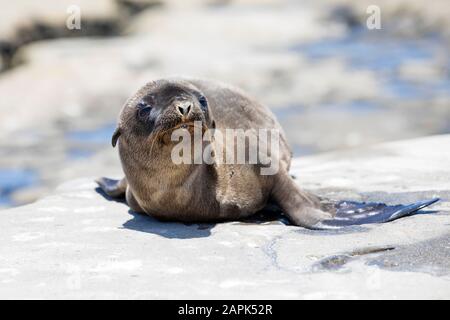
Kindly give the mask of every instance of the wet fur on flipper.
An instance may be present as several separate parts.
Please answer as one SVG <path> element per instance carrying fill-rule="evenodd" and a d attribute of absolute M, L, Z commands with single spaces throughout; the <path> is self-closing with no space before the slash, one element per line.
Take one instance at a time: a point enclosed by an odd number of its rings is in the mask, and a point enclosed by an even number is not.
<path fill-rule="evenodd" d="M 124 179 L 120 180 L 112 179 L 104 177 L 98 179 L 96 179 L 96 182 L 103 191 L 104 193 L 113 198 L 125 198 L 126 188 L 127 187 L 126 182 Z"/>
<path fill-rule="evenodd" d="M 315 229 L 335 229 L 353 225 L 357 225 L 389 222 L 404 217 L 416 214 L 422 209 L 435 203 L 441 199 L 435 197 L 434 199 L 421 201 L 406 205 L 387 205 L 383 203 L 370 203 L 350 201 L 341 201 L 334 204 L 335 212 L 333 219 L 323 220 L 312 227 Z"/>

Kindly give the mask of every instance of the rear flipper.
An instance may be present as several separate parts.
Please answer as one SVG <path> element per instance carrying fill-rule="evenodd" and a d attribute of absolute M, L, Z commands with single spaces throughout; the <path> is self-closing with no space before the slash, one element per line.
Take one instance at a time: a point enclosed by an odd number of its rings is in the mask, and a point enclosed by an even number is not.
<path fill-rule="evenodd" d="M 440 200 L 439 198 L 435 198 L 430 200 L 421 201 L 406 205 L 388 205 L 381 203 L 371 203 L 348 201 L 343 201 L 335 203 L 334 206 L 335 214 L 333 218 L 324 220 L 311 227 L 314 229 L 337 229 L 346 226 L 389 222 L 404 217 L 415 214 L 420 210 Z"/>
<path fill-rule="evenodd" d="M 104 192 L 109 196 L 115 198 L 125 198 L 127 186 L 127 182 L 126 178 L 120 179 L 122 180 L 117 180 L 104 177 L 103 177 L 96 180 L 97 183 L 103 191 Z"/>
<path fill-rule="evenodd" d="M 280 171 L 275 177 L 275 181 L 272 193 L 272 197 L 292 224 L 312 229 L 338 229 L 346 226 L 388 222 L 403 217 L 415 214 L 419 210 L 432 204 L 440 200 L 436 198 L 431 200 L 422 201 L 407 205 L 395 205 L 391 206 L 380 203 L 361 203 L 349 201 L 334 202 L 327 199 L 322 199 L 300 189 L 290 176 L 286 172 Z"/>

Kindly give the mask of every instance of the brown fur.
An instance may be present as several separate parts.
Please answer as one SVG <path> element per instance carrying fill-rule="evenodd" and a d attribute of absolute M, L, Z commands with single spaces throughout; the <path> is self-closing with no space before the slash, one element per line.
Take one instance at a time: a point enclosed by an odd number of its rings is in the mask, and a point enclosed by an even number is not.
<path fill-rule="evenodd" d="M 294 224 L 309 227 L 332 215 L 321 210 L 319 200 L 301 190 L 288 174 L 291 158 L 291 153 L 282 129 L 269 109 L 240 91 L 226 85 L 204 80 L 164 79 L 147 84 L 128 100 L 121 112 L 117 129 L 113 137 L 113 145 L 118 141 L 120 157 L 125 177 L 116 187 L 107 186 L 103 179 L 99 181 L 100 186 L 111 196 L 125 195 L 127 202 L 132 210 L 146 213 L 159 219 L 179 221 L 211 221 L 239 219 L 247 217 L 264 208 L 269 200 L 275 200 Z M 202 120 L 203 129 L 214 127 L 218 129 L 277 129 L 281 132 L 280 144 L 279 171 L 276 175 L 268 176 L 260 175 L 260 164 L 244 164 L 240 165 L 222 164 L 174 164 L 171 160 L 171 151 L 174 144 L 170 140 L 170 133 L 181 124 L 181 115 L 175 111 L 180 100 L 192 102 L 192 108 L 189 120 Z M 142 123 L 137 114 L 137 104 L 141 101 L 148 101 L 153 107 L 151 116 L 154 120 Z M 208 105 L 206 110 L 202 107 L 199 97 L 205 97 Z"/>

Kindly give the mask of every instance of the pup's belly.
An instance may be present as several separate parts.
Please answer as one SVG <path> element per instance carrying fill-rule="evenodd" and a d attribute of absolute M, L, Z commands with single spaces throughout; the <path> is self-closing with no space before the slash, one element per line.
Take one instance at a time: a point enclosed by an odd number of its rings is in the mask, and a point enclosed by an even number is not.
<path fill-rule="evenodd" d="M 143 205 L 141 205 L 145 212 L 151 216 L 161 220 L 174 221 L 191 222 L 230 220 L 241 219 L 250 216 L 263 208 L 265 204 L 261 197 L 229 197 L 221 198 L 219 202 L 214 196 L 208 195 L 201 197 L 190 192 L 175 189 L 168 192 L 161 191 L 153 193 L 146 200 L 142 201 Z"/>

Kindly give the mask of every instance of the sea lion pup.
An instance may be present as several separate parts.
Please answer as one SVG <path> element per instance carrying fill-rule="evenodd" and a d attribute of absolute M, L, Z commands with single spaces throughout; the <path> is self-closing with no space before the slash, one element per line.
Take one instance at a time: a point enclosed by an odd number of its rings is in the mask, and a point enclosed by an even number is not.
<path fill-rule="evenodd" d="M 235 220 L 245 218 L 261 210 L 270 202 L 276 203 L 292 224 L 314 229 L 333 228 L 347 225 L 389 221 L 412 213 L 436 201 L 436 199 L 407 206 L 387 206 L 383 204 L 370 204 L 351 202 L 335 202 L 320 198 L 301 189 L 288 174 L 292 155 L 283 130 L 270 110 L 238 89 L 212 81 L 192 79 L 161 79 L 147 84 L 128 100 L 121 111 L 117 128 L 112 137 L 112 145 L 118 147 L 125 178 L 119 181 L 101 177 L 97 182 L 106 194 L 112 197 L 125 197 L 128 204 L 133 211 L 145 213 L 158 219 L 187 222 Z M 192 161 L 174 161 L 174 151 L 180 140 L 172 141 L 177 130 L 184 130 L 188 137 L 195 136 L 195 129 L 202 134 L 209 134 L 209 140 L 201 142 L 200 148 L 203 156 L 206 147 L 210 152 L 209 161 L 196 161 L 194 139 L 186 143 L 193 149 L 181 153 Z M 256 161 L 237 162 L 236 157 L 226 158 L 229 151 L 238 151 L 238 141 L 243 142 L 247 159 L 256 153 Z M 248 133 L 248 137 L 216 138 L 229 129 L 241 129 Z M 260 129 L 268 130 L 278 137 L 274 141 L 260 135 Z M 251 149 L 251 141 L 257 144 L 258 149 Z"/>

